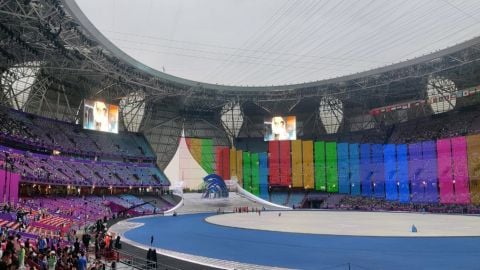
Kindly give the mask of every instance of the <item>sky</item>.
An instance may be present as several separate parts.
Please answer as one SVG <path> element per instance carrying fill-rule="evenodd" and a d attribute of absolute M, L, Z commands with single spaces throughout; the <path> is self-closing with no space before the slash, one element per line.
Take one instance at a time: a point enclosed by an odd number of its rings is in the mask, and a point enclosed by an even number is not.
<path fill-rule="evenodd" d="M 352 74 L 400 62 L 453 46 L 476 37 L 480 35 L 480 1 L 468 0 L 356 0 L 129 0 L 75 0 L 83 12 L 102 33 L 127 54 L 156 70 L 191 80 L 222 85 L 260 86 L 292 84 L 316 81 Z"/>

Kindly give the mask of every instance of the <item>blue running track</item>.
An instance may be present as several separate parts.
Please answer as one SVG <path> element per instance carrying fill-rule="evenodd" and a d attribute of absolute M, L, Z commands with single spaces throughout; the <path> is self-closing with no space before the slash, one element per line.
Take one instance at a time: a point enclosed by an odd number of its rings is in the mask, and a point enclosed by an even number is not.
<path fill-rule="evenodd" d="M 173 217 L 137 218 L 135 222 L 145 223 L 145 226 L 133 229 L 125 233 L 126 238 L 145 245 L 150 245 L 150 236 L 154 235 L 154 247 L 201 256 L 246 263 L 292 268 L 317 270 L 328 269 L 346 269 L 346 264 L 350 262 L 352 270 L 389 269 L 405 269 L 409 270 L 426 269 L 444 270 L 463 269 L 480 269 L 480 237 L 417 237 L 413 238 L 403 237 L 374 237 L 317 235 L 293 233 L 274 232 L 227 227 L 207 223 L 204 219 L 212 214 L 195 214 Z"/>

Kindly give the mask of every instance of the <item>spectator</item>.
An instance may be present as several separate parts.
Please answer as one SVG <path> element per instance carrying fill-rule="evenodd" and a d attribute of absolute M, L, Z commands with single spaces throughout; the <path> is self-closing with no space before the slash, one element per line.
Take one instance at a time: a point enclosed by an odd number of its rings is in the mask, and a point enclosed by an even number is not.
<path fill-rule="evenodd" d="M 57 257 L 55 251 L 51 250 L 47 258 L 47 262 L 48 270 L 55 270 L 56 265 L 57 261 Z"/>
<path fill-rule="evenodd" d="M 78 268 L 76 269 L 81 270 L 86 270 L 87 268 L 87 259 L 84 252 L 82 250 L 80 258 L 78 260 Z"/>

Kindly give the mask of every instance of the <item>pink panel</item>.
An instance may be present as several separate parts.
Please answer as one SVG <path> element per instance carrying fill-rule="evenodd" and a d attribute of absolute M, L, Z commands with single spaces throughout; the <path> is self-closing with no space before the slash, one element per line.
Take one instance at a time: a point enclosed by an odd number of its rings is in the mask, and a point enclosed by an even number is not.
<path fill-rule="evenodd" d="M 11 173 L 10 176 L 10 183 L 9 188 L 10 186 L 9 195 L 9 201 L 14 203 L 15 205 L 18 201 L 18 197 L 19 195 L 18 193 L 19 187 L 20 175 L 19 174 Z"/>
<path fill-rule="evenodd" d="M 6 176 L 6 171 L 0 169 L 0 203 L 3 203 L 4 201 L 4 194 L 5 186 Z"/>
<path fill-rule="evenodd" d="M 7 177 L 5 179 L 4 193 L 4 197 L 2 197 L 2 202 L 7 202 L 11 199 L 9 199 L 10 195 L 10 185 L 11 177 L 12 173 L 7 171 L 6 172 Z"/>
<path fill-rule="evenodd" d="M 453 184 L 452 159 L 451 154 L 451 144 L 450 139 L 441 139 L 437 141 L 437 166 L 439 183 L 440 193 L 440 203 L 455 203 L 454 191 Z"/>
<path fill-rule="evenodd" d="M 453 169 L 454 178 L 455 182 L 455 192 L 456 202 L 462 204 L 466 204 L 470 203 L 469 182 L 468 172 L 467 157 L 467 151 L 466 138 L 462 136 L 462 137 L 451 138 L 452 145 Z"/>

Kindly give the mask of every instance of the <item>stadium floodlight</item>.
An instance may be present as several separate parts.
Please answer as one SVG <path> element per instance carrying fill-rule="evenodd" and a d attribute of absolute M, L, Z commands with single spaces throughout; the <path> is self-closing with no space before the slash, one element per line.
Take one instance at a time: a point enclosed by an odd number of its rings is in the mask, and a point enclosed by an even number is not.
<path fill-rule="evenodd" d="M 428 102 L 430 105 L 434 114 L 443 113 L 454 109 L 456 104 L 456 93 L 458 89 L 455 84 L 452 80 L 441 77 L 436 76 L 432 76 L 428 78 L 427 87 L 427 92 Z"/>
<path fill-rule="evenodd" d="M 34 84 L 37 77 L 38 71 L 39 73 L 41 62 L 25 62 L 27 63 L 18 64 L 12 67 L 2 74 L 0 82 L 2 86 L 2 91 L 7 98 L 11 106 L 15 109 L 20 110 L 24 110 L 24 107 L 27 102 L 31 92 L 33 84 Z"/>
<path fill-rule="evenodd" d="M 241 108 L 238 102 L 232 102 L 225 104 L 221 111 L 221 121 L 224 128 L 229 138 L 231 145 L 233 146 L 234 139 L 237 137 L 243 124 L 243 120 L 244 120 Z"/>
<path fill-rule="evenodd" d="M 138 132 L 144 115 L 145 109 L 145 93 L 142 91 L 137 91 L 128 94 L 120 100 L 120 110 L 124 123 L 124 124 L 128 131 L 133 132 Z"/>
<path fill-rule="evenodd" d="M 320 102 L 319 115 L 322 123 L 325 129 L 328 134 L 332 134 L 337 132 L 343 119 L 343 105 L 342 101 L 335 97 L 331 96 L 323 96 Z"/>

